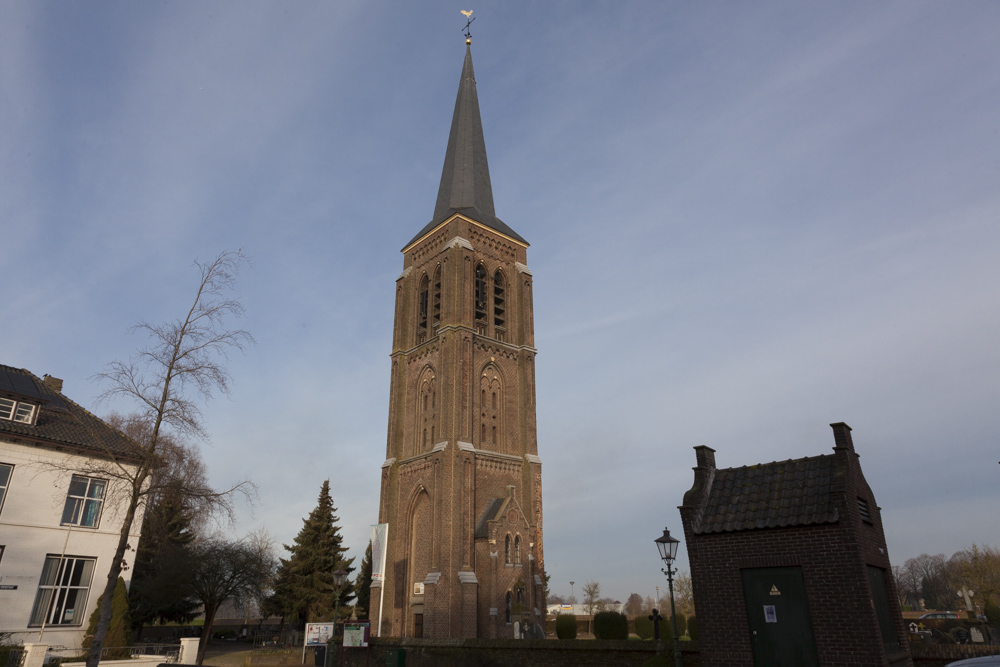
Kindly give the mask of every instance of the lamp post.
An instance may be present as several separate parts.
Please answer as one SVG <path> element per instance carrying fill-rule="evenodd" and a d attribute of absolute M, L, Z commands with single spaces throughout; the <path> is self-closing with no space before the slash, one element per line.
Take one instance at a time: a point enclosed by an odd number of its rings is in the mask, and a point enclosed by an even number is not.
<path fill-rule="evenodd" d="M 335 606 L 334 629 L 334 638 L 336 635 L 336 627 L 339 616 L 339 603 L 341 595 L 341 590 L 347 578 L 347 572 L 339 568 L 332 573 L 335 590 Z"/>
<path fill-rule="evenodd" d="M 672 568 L 680 541 L 670 536 L 668 528 L 664 528 L 663 535 L 655 540 L 661 558 L 666 566 L 662 571 L 667 575 L 671 604 L 671 617 L 673 633 L 675 667 L 683 667 L 683 661 L 680 649 L 677 629 L 673 587 L 673 574 L 677 572 Z"/>
<path fill-rule="evenodd" d="M 571 587 L 571 604 L 575 605 L 575 602 L 574 587 L 575 583 L 574 581 L 570 581 Z"/>

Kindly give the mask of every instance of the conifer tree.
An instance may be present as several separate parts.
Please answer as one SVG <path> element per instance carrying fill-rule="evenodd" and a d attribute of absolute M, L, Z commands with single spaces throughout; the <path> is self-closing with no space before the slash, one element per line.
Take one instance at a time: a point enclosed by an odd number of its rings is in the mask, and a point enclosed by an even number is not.
<path fill-rule="evenodd" d="M 343 558 L 347 550 L 343 545 L 335 509 L 330 495 L 329 480 L 325 480 L 321 488 L 317 506 L 304 521 L 304 525 L 291 546 L 283 545 L 290 553 L 289 559 L 281 559 L 277 579 L 269 608 L 300 628 L 306 623 L 332 620 L 335 604 L 335 592 L 332 573 L 339 568 L 349 573 L 355 570 L 351 565 L 355 558 Z M 354 598 L 353 585 L 348 582 L 341 591 L 340 600 L 341 609 Z"/>
<path fill-rule="evenodd" d="M 370 540 L 366 549 L 355 586 L 357 593 L 357 598 L 356 607 L 360 610 L 364 610 L 365 614 L 370 616 L 370 588 L 372 580 L 372 544 Z"/>
<path fill-rule="evenodd" d="M 129 652 L 120 650 L 125 647 L 131 646 L 132 640 L 131 625 L 129 615 L 128 593 L 123 578 L 119 577 L 117 581 L 112 601 L 112 614 L 105 640 L 105 648 L 117 648 L 119 651 L 109 652 L 105 657 L 110 659 L 127 658 Z M 99 603 L 89 619 L 88 629 L 83 644 L 86 649 L 90 647 L 97 627 L 100 605 Z"/>

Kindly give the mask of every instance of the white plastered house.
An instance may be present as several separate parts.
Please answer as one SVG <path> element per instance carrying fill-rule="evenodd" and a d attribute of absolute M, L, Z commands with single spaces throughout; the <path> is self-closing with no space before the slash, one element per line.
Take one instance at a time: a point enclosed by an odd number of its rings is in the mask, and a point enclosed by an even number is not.
<path fill-rule="evenodd" d="M 105 585 L 122 527 L 125 499 L 121 491 L 123 482 L 99 470 L 119 465 L 134 471 L 136 446 L 121 433 L 61 394 L 62 381 L 46 375 L 43 380 L 26 370 L 0 365 L 0 632 L 12 633 L 14 639 L 26 642 L 40 641 L 53 647 L 80 648 L 90 616 Z M 133 547 L 137 545 L 142 519 L 141 511 L 134 520 L 129 541 Z M 128 583 L 130 570 L 124 570 L 122 575 Z M 126 563 L 130 563 L 133 550 L 126 553 Z"/>

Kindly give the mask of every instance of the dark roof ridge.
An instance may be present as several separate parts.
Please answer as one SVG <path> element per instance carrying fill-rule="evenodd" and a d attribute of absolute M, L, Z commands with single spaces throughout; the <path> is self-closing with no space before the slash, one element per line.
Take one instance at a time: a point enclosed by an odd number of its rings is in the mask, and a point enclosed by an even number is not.
<path fill-rule="evenodd" d="M 832 454 L 823 454 L 805 457 L 793 458 L 779 460 L 763 463 L 749 464 L 741 466 L 728 468 L 716 468 L 716 471 L 737 470 L 748 468 L 758 468 L 775 464 L 795 462 L 801 462 L 826 458 L 832 458 L 837 455 L 830 453 Z"/>

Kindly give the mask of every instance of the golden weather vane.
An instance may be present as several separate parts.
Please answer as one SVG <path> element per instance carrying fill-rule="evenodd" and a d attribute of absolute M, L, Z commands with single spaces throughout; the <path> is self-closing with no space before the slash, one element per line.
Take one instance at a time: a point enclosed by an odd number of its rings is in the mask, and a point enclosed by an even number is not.
<path fill-rule="evenodd" d="M 464 34 L 466 38 L 466 43 L 467 45 L 471 44 L 471 33 L 470 29 L 471 23 L 476 19 L 471 17 L 473 10 L 460 10 L 461 14 L 463 14 L 467 19 L 467 23 L 464 29 Z"/>

